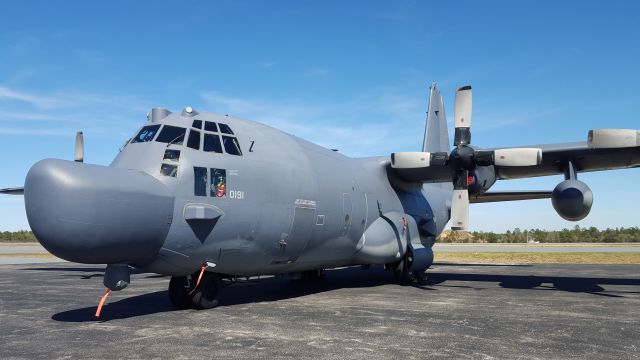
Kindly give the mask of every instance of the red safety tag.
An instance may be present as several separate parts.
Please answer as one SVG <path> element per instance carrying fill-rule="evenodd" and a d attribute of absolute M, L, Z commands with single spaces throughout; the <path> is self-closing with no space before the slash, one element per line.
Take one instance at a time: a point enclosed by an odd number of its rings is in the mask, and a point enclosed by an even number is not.
<path fill-rule="evenodd" d="M 100 317 L 102 308 L 107 298 L 111 291 L 108 287 L 105 293 L 101 299 L 98 305 L 95 315 L 95 317 L 99 318 Z"/>
<path fill-rule="evenodd" d="M 208 267 L 208 263 L 205 263 L 202 267 L 200 273 L 198 277 L 195 285 L 193 289 L 189 294 L 192 294 L 197 288 L 202 278 L 205 271 Z"/>

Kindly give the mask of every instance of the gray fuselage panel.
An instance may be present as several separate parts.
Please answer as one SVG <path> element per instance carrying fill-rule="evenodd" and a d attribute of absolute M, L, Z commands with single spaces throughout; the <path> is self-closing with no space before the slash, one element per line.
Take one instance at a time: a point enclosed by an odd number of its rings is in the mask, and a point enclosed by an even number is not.
<path fill-rule="evenodd" d="M 207 113 L 194 115 L 172 114 L 157 122 L 147 122 L 144 126 L 157 125 L 178 127 L 187 129 L 183 139 L 165 143 L 153 140 L 128 143 L 110 166 L 144 171 L 164 183 L 175 196 L 172 224 L 157 261 L 145 268 L 150 271 L 176 274 L 176 268 L 183 269 L 184 274 L 192 273 L 205 262 L 215 263 L 217 272 L 232 275 L 272 274 L 357 264 L 357 248 L 366 229 L 385 212 L 405 213 L 401 200 L 389 183 L 387 172 L 388 158 L 353 159 L 259 123 Z M 191 128 L 195 119 L 229 125 L 243 155 L 202 151 L 205 130 Z M 192 137 L 200 136 L 198 150 L 187 146 Z M 383 260 L 391 263 L 405 249 L 396 249 L 394 256 Z M 227 134 L 210 132 L 210 136 L 221 137 Z M 439 232 L 447 220 L 441 218 Z M 397 243 L 396 239 L 381 240 Z"/>

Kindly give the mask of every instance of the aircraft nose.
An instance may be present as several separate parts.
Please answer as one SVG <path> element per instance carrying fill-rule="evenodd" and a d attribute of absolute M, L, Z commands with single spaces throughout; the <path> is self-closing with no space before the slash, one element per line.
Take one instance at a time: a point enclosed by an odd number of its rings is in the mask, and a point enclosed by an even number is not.
<path fill-rule="evenodd" d="M 72 262 L 109 264 L 117 263 L 142 264 L 153 259 L 164 242 L 172 220 L 174 198 L 165 185 L 148 174 L 138 171 L 53 159 L 48 159 L 35 163 L 26 176 L 24 197 L 28 221 L 35 236 L 48 251 L 59 257 Z"/>

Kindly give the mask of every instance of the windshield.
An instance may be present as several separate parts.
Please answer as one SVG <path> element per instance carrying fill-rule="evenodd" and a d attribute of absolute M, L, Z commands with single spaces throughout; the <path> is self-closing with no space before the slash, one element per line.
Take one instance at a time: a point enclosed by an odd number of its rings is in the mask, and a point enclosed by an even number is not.
<path fill-rule="evenodd" d="M 131 143 L 145 142 L 152 141 L 155 135 L 158 131 L 161 125 L 150 125 L 148 126 L 144 126 L 136 136 L 132 139 Z"/>
<path fill-rule="evenodd" d="M 168 144 L 182 145 L 185 137 L 186 129 L 184 128 L 167 125 L 166 124 L 158 136 L 156 140 L 157 142 L 170 143 Z"/>

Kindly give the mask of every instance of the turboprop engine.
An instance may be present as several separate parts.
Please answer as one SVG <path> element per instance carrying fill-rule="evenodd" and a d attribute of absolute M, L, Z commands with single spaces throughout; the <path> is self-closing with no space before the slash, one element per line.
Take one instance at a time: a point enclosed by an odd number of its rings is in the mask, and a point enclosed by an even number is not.
<path fill-rule="evenodd" d="M 473 172 L 469 172 L 468 185 L 469 194 L 470 196 L 482 194 L 489 190 L 493 186 L 496 181 L 496 176 L 494 166 L 478 166 Z"/>
<path fill-rule="evenodd" d="M 589 214 L 593 201 L 593 195 L 591 189 L 584 183 L 578 180 L 573 179 L 569 179 L 558 184 L 554 189 L 552 195 L 552 204 L 557 213 L 566 220 L 573 221 L 578 221 L 583 219 Z"/>

